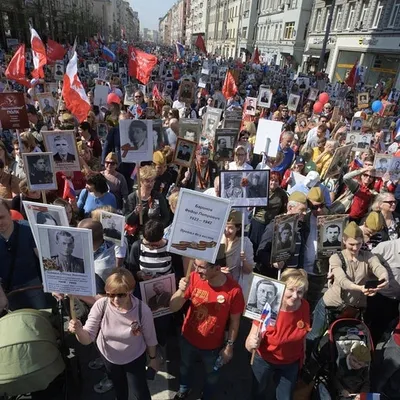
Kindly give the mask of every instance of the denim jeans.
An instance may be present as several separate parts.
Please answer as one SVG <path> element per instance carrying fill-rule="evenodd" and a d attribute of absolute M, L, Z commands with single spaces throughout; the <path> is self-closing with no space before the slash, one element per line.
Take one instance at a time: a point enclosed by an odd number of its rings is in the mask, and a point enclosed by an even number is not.
<path fill-rule="evenodd" d="M 254 378 L 253 382 L 252 399 L 257 400 L 272 400 L 276 398 L 276 400 L 290 400 L 293 398 L 293 394 L 297 380 L 299 369 L 299 360 L 291 364 L 272 364 L 266 361 L 256 353 L 252 367 L 253 375 Z M 276 395 L 274 388 L 274 381 L 276 384 Z"/>
<path fill-rule="evenodd" d="M 206 379 L 203 391 L 203 400 L 211 400 L 215 396 L 218 385 L 218 381 L 220 373 L 220 370 L 214 371 L 214 365 L 219 355 L 220 349 L 207 350 L 199 349 L 191 344 L 181 335 L 180 348 L 181 352 L 180 375 L 180 392 L 186 392 L 191 389 L 192 383 L 192 378 L 194 375 L 194 366 L 196 357 L 200 357 L 205 367 Z"/>
<path fill-rule="evenodd" d="M 28 290 L 12 295 L 8 298 L 9 304 L 9 309 L 13 311 L 20 309 L 26 308 L 37 309 L 45 309 L 48 305 L 46 301 L 45 294 L 42 289 L 34 289 L 32 290 Z M 42 284 L 39 278 L 36 278 L 28 282 L 23 285 L 13 287 L 10 291 L 26 287 L 34 286 L 38 286 Z"/>
<path fill-rule="evenodd" d="M 317 304 L 313 313 L 313 320 L 312 327 L 311 331 L 307 334 L 306 339 L 306 354 L 307 358 L 310 356 L 316 345 L 318 341 L 318 339 L 322 337 L 327 327 L 327 311 L 326 306 L 322 298 L 321 298 Z"/>

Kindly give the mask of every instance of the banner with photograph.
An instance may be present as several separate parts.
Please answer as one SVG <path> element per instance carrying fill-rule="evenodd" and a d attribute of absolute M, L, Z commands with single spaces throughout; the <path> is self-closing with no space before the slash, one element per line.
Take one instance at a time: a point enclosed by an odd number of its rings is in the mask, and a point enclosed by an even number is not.
<path fill-rule="evenodd" d="M 24 165 L 27 172 L 26 176 L 28 181 L 28 186 L 31 191 L 42 190 L 57 190 L 57 183 L 55 171 L 55 167 L 53 159 L 53 153 L 46 152 L 48 153 L 22 153 Z"/>
<path fill-rule="evenodd" d="M 179 121 L 179 136 L 187 140 L 189 140 L 198 143 L 200 139 L 202 130 L 202 121 L 199 119 L 195 119 L 181 118 Z"/>
<path fill-rule="evenodd" d="M 147 304 L 151 310 L 154 318 L 173 313 L 172 312 L 169 307 L 169 303 L 172 296 L 176 290 L 176 285 L 175 274 L 168 274 L 153 279 L 142 281 L 140 283 L 141 299 Z"/>
<path fill-rule="evenodd" d="M 285 261 L 291 258 L 295 251 L 299 215 L 295 214 L 296 215 L 278 215 L 274 220 L 274 234 L 272 243 L 271 258 L 271 264 L 276 262 Z"/>
<path fill-rule="evenodd" d="M 262 321 L 261 316 L 267 302 L 270 309 L 270 326 L 275 326 L 279 314 L 286 285 L 285 284 L 274 279 L 253 273 L 249 294 L 246 301 L 246 306 L 243 315 L 248 318 L 253 320 Z"/>
<path fill-rule="evenodd" d="M 381 177 L 390 171 L 390 169 L 392 161 L 393 156 L 390 154 L 388 154 L 377 153 L 376 152 L 373 166 L 375 171 L 375 176 L 380 177 Z"/>
<path fill-rule="evenodd" d="M 44 288 L 45 292 L 54 292 L 80 296 L 92 296 L 96 295 L 95 275 L 94 266 L 93 251 L 92 232 L 88 229 L 65 227 L 42 225 L 38 225 L 39 251 L 39 256 Z"/>
<path fill-rule="evenodd" d="M 343 246 L 342 238 L 344 230 L 348 222 L 348 215 L 342 214 L 336 214 L 338 215 L 320 216 L 317 217 L 318 241 L 318 257 L 329 257 L 333 254 L 337 252 L 342 250 Z"/>
<path fill-rule="evenodd" d="M 121 215 L 101 210 L 100 217 L 100 221 L 103 227 L 104 239 L 111 241 L 120 247 L 124 241 L 124 237 L 125 219 L 123 215 Z"/>
<path fill-rule="evenodd" d="M 168 247 L 168 251 L 190 258 L 204 260 L 208 262 L 214 263 L 217 257 L 219 247 L 231 207 L 229 200 L 222 199 L 217 197 L 209 196 L 202 193 L 187 189 L 181 189 L 179 195 L 177 206 L 172 225 Z"/>
<path fill-rule="evenodd" d="M 206 113 L 203 117 L 203 132 L 200 141 L 201 145 L 212 147 L 214 143 L 215 135 L 217 129 L 221 118 L 222 110 L 220 109 L 208 107 Z"/>

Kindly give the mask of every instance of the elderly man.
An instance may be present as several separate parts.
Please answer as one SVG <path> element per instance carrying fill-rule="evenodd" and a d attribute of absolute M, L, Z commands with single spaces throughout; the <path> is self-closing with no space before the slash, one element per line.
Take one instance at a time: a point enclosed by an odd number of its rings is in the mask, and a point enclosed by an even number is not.
<path fill-rule="evenodd" d="M 59 135 L 57 135 L 54 139 L 54 150 L 56 151 L 53 157 L 54 161 L 57 162 L 74 162 L 75 158 L 74 154 L 69 153 L 69 144 L 67 140 L 63 136 Z"/>

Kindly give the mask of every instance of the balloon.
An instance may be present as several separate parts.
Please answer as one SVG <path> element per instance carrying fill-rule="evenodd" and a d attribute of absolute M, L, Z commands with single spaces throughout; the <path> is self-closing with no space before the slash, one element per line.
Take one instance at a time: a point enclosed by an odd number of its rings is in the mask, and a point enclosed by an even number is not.
<path fill-rule="evenodd" d="M 321 102 L 317 101 L 317 103 L 316 101 L 313 107 L 313 111 L 318 114 L 319 113 L 321 113 L 323 109 L 323 104 Z"/>
<path fill-rule="evenodd" d="M 325 92 L 324 92 L 320 94 L 318 98 L 319 102 L 323 104 L 322 105 L 326 104 L 329 100 L 329 94 Z"/>
<path fill-rule="evenodd" d="M 375 100 L 372 104 L 372 106 L 371 107 L 373 112 L 376 113 L 380 112 L 383 106 L 382 102 L 379 100 Z"/>

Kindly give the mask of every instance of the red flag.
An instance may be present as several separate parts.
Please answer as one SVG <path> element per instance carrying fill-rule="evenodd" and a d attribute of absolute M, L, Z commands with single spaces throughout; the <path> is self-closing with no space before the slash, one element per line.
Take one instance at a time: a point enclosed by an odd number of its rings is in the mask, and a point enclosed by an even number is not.
<path fill-rule="evenodd" d="M 150 78 L 152 70 L 157 63 L 157 57 L 142 51 L 130 45 L 128 50 L 129 56 L 129 64 L 128 68 L 129 72 L 129 76 L 132 76 L 139 80 L 143 84 L 147 84 Z"/>
<path fill-rule="evenodd" d="M 31 44 L 33 63 L 35 68 L 31 73 L 32 77 L 37 79 L 40 78 L 44 78 L 44 74 L 43 67 L 47 63 L 46 50 L 44 45 L 41 39 L 36 31 L 32 27 L 30 28 L 31 34 Z"/>
<path fill-rule="evenodd" d="M 358 73 L 358 59 L 353 66 L 346 80 L 345 79 L 345 84 L 351 88 L 354 89 L 358 81 L 359 76 Z"/>
<path fill-rule="evenodd" d="M 155 100 L 161 100 L 162 98 L 162 97 L 160 93 L 157 85 L 154 85 L 152 92 L 153 96 Z"/>
<path fill-rule="evenodd" d="M 50 64 L 54 64 L 57 60 L 63 60 L 67 50 L 61 45 L 58 43 L 50 39 L 48 39 L 47 44 L 47 59 Z"/>
<path fill-rule="evenodd" d="M 77 71 L 77 54 L 75 51 L 73 56 L 70 60 L 67 66 L 63 84 L 62 95 L 64 99 L 67 109 L 77 118 L 79 122 L 83 122 L 86 118 L 90 110 L 91 106 L 85 91 L 80 80 L 79 79 Z"/>
<path fill-rule="evenodd" d="M 228 99 L 234 96 L 238 91 L 238 89 L 234 78 L 230 69 L 227 71 L 222 91 L 222 93 L 226 99 Z"/>
<path fill-rule="evenodd" d="M 202 35 L 200 34 L 198 34 L 195 44 L 196 47 L 205 54 L 207 54 L 207 52 L 204 40 Z"/>
<path fill-rule="evenodd" d="M 256 48 L 253 54 L 253 56 L 251 62 L 256 64 L 260 64 L 260 60 L 258 48 Z"/>
<path fill-rule="evenodd" d="M 29 81 L 25 76 L 26 72 L 25 67 L 25 44 L 22 44 L 18 49 L 11 60 L 5 72 L 7 79 L 13 80 L 29 88 L 31 85 Z"/>

